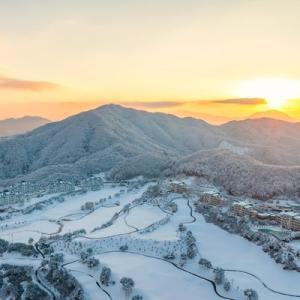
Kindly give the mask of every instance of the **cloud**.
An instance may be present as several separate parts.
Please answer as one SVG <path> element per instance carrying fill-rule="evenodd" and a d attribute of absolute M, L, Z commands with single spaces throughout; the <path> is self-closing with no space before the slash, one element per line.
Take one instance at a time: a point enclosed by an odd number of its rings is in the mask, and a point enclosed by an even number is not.
<path fill-rule="evenodd" d="M 51 82 L 45 81 L 37 81 L 25 80 L 21 79 L 2 76 L 0 76 L 0 90 L 22 90 L 37 91 L 54 90 L 59 88 L 61 87 L 57 84 Z"/>
<path fill-rule="evenodd" d="M 211 103 L 224 104 L 230 104 L 247 105 L 258 105 L 265 104 L 267 103 L 265 99 L 261 98 L 235 98 L 231 99 L 217 100 L 211 101 Z"/>
<path fill-rule="evenodd" d="M 121 104 L 128 106 L 142 107 L 149 108 L 166 108 L 179 106 L 185 104 L 184 102 L 165 101 L 153 102 L 141 102 L 137 101 L 135 102 L 124 102 Z"/>
<path fill-rule="evenodd" d="M 159 108 L 167 108 L 178 107 L 186 105 L 191 105 L 195 106 L 195 105 L 199 106 L 208 105 L 229 104 L 254 106 L 257 105 L 265 104 L 267 103 L 265 99 L 261 98 L 233 98 L 231 99 L 206 100 L 190 101 L 191 100 L 185 101 L 165 101 L 143 102 L 139 101 L 131 102 L 125 102 L 119 103 L 122 105 L 140 108 L 150 108 L 148 109 L 154 108 L 152 109 Z"/>

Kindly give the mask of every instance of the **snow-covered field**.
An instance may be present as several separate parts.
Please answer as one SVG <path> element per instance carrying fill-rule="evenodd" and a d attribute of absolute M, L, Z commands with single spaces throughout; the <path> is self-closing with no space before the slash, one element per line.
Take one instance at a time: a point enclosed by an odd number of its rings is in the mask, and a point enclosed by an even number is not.
<path fill-rule="evenodd" d="M 300 240 L 296 240 L 294 241 L 293 241 L 290 243 L 293 248 L 299 250 L 300 252 Z"/>
<path fill-rule="evenodd" d="M 171 265 L 165 262 L 151 258 L 141 256 L 128 253 L 109 253 L 107 254 L 99 255 L 100 261 L 110 266 L 115 274 L 116 281 L 119 287 L 112 290 L 113 299 L 121 299 L 124 297 L 124 293 L 121 289 L 119 283 L 121 277 L 128 276 L 134 279 L 136 288 L 134 289 L 133 294 L 137 293 L 138 294 L 145 295 L 145 300 L 170 300 L 179 299 L 177 300 L 192 299 L 196 294 L 199 299 L 204 299 L 211 300 L 215 299 L 215 295 L 209 283 L 200 280 L 189 274 L 182 272 Z M 121 263 L 125 261 L 127 263 Z"/>
<path fill-rule="evenodd" d="M 127 253 L 107 253 L 96 256 L 102 264 L 109 266 L 112 270 L 113 274 L 113 280 L 117 283 L 113 286 L 106 288 L 112 297 L 112 299 L 126 299 L 119 280 L 123 277 L 130 277 L 134 280 L 135 284 L 132 295 L 138 294 L 143 295 L 144 300 L 175 300 L 196 299 L 215 300 L 216 296 L 213 291 L 209 283 L 202 281 L 195 277 L 187 273 L 180 271 L 173 266 L 163 261 L 138 255 Z M 108 299 L 95 283 L 95 279 L 91 278 L 86 274 L 90 274 L 96 277 L 97 271 L 91 271 L 80 263 L 76 263 L 68 266 L 69 269 L 73 270 L 72 274 L 86 287 L 87 294 L 91 300 L 103 299 Z"/>
<path fill-rule="evenodd" d="M 166 223 L 165 225 L 160 227 L 154 231 L 149 233 L 144 234 L 143 237 L 144 238 L 159 240 L 177 240 L 178 238 L 177 228 L 180 223 L 184 223 L 191 222 L 192 219 L 190 215 L 190 210 L 188 206 L 187 205 L 187 200 L 183 198 L 181 198 L 174 200 L 178 207 L 178 211 L 174 213 L 174 215 L 170 218 L 170 222 Z"/>
<path fill-rule="evenodd" d="M 59 219 L 81 212 L 81 205 L 88 201 L 92 201 L 93 202 L 105 197 L 114 196 L 115 194 L 120 192 L 121 187 L 116 187 L 114 188 L 109 186 L 105 187 L 99 191 L 90 191 L 84 194 L 71 197 L 66 197 L 66 200 L 64 202 L 56 204 L 55 206 L 48 209 L 42 213 L 41 212 L 41 217 Z"/>
<path fill-rule="evenodd" d="M 144 228 L 155 222 L 159 221 L 160 220 L 166 216 L 166 213 L 162 212 L 158 207 L 154 207 L 149 205 L 143 205 L 135 207 L 130 211 L 130 213 L 126 219 L 128 224 L 129 224 L 134 227 L 136 227 L 140 229 Z"/>
<path fill-rule="evenodd" d="M 8 229 L 1 232 L 1 238 L 8 240 L 10 242 L 22 242 L 27 243 L 28 239 L 33 238 L 36 242 L 43 235 L 48 235 L 56 233 L 59 229 L 59 225 L 56 223 L 52 221 L 44 220 L 34 220 L 36 221 L 29 222 L 25 225 L 21 227 Z"/>
<path fill-rule="evenodd" d="M 64 234 L 80 229 L 85 229 L 88 236 L 97 237 L 101 237 L 119 233 L 129 232 L 131 229 L 126 226 L 121 220 L 120 225 L 115 225 L 110 228 L 90 234 L 90 231 L 97 226 L 99 226 L 106 222 L 127 203 L 131 203 L 135 199 L 139 197 L 145 191 L 146 186 L 137 191 L 125 193 L 116 196 L 122 188 L 119 186 L 114 187 L 108 186 L 98 191 L 91 191 L 81 195 L 71 196 L 65 197 L 65 202 L 52 204 L 46 210 L 36 211 L 27 215 L 20 215 L 6 221 L 1 221 L 0 228 L 1 237 L 11 242 L 27 242 L 30 237 L 37 241 L 43 235 L 59 233 Z M 120 202 L 120 206 L 101 207 L 90 213 L 81 210 L 81 206 L 85 203 L 89 201 L 95 202 L 102 198 L 109 198 L 108 203 Z M 40 198 L 34 198 L 34 203 L 50 198 L 45 196 Z M 60 221 L 63 225 L 58 233 L 59 225 L 54 221 Z"/>
<path fill-rule="evenodd" d="M 87 232 L 83 236 L 74 238 L 75 243 L 83 243 L 83 249 L 95 246 L 95 257 L 99 259 L 101 264 L 108 265 L 112 270 L 113 280 L 117 283 L 105 288 L 113 299 L 124 299 L 124 293 L 119 282 L 121 277 L 132 277 L 136 283 L 132 294 L 142 294 L 145 300 L 191 300 L 195 299 L 212 300 L 221 298 L 214 292 L 213 286 L 208 282 L 187 272 L 191 272 L 212 279 L 214 275 L 200 269 L 198 262 L 199 258 L 203 257 L 210 260 L 215 267 L 221 267 L 225 270 L 225 274 L 232 284 L 232 289 L 227 295 L 222 286 L 218 286 L 218 290 L 222 295 L 230 297 L 235 300 L 244 300 L 243 289 L 252 288 L 258 292 L 260 300 L 288 300 L 297 298 L 283 294 L 291 294 L 300 295 L 300 274 L 296 272 L 283 270 L 281 266 L 275 263 L 261 248 L 237 235 L 230 234 L 216 226 L 205 222 L 203 216 L 193 211 L 191 203 L 188 199 L 175 195 L 173 201 L 177 206 L 177 211 L 171 215 L 161 207 L 149 204 L 133 204 L 128 211 L 123 211 L 124 206 L 131 203 L 142 195 L 149 185 L 145 185 L 137 190 L 120 192 L 124 187 L 107 185 L 99 191 L 89 192 L 79 195 L 65 197 L 65 201 L 52 204 L 45 209 L 26 215 L 19 215 L 11 219 L 1 221 L 1 238 L 13 242 L 27 242 L 29 238 L 33 238 L 35 242 L 42 236 L 48 237 L 57 233 L 61 234 L 70 233 L 76 230 L 83 229 Z M 200 255 L 194 261 L 190 262 L 182 269 L 178 268 L 170 263 L 161 259 L 167 248 L 177 247 L 181 242 L 178 227 L 181 223 L 193 232 Z M 103 299 L 110 299 L 96 283 L 99 279 L 100 271 L 91 269 L 79 262 L 69 264 L 66 268 L 76 277 L 83 287 L 90 300 Z M 65 253 L 65 261 L 69 262 L 78 259 L 78 251 L 71 251 L 69 246 L 64 249 L 64 240 L 56 247 Z M 95 210 L 87 211 L 80 207 L 87 202 L 95 202 L 103 198 L 107 199 L 103 205 L 96 206 Z M 110 253 L 103 253 L 111 250 L 117 251 L 127 240 L 129 245 L 137 244 L 131 249 L 133 253 L 114 252 Z M 3 262 L 27 263 L 26 261 L 9 254 L 2 258 Z M 166 219 L 167 221 L 147 232 L 140 231 L 156 224 Z M 110 225 L 105 228 L 99 228 L 110 220 L 115 215 L 117 216 Z M 45 200 L 46 197 L 33 199 L 35 202 Z M 40 258 L 36 258 L 35 264 L 40 263 Z M 28 258 L 28 263 L 34 264 L 32 260 Z M 153 257 L 142 256 L 148 255 Z"/>
<path fill-rule="evenodd" d="M 263 252 L 261 248 L 256 245 L 237 235 L 231 234 L 223 230 L 212 224 L 206 223 L 202 215 L 196 214 L 197 222 L 190 226 L 196 238 L 201 255 L 210 260 L 215 264 L 225 269 L 246 271 L 257 276 L 267 285 L 271 288 L 277 291 L 300 295 L 300 285 L 295 283 L 300 282 L 300 274 L 296 272 L 283 270 L 281 266 L 275 263 L 267 254 Z M 232 272 L 226 272 L 226 276 L 231 279 L 242 289 L 252 286 L 257 290 L 262 297 L 261 299 L 287 299 L 291 297 L 269 293 L 264 286 L 251 276 L 240 273 Z"/>

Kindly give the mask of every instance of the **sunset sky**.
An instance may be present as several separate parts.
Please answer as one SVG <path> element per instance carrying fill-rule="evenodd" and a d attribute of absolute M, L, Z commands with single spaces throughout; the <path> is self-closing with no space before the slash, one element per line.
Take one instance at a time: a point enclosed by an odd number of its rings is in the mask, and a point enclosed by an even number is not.
<path fill-rule="evenodd" d="M 257 111 L 279 109 L 300 121 L 300 0 L 294 0 L 41 0 L 11 0 L 0 2 L 0 119 L 27 115 L 40 115 L 55 120 L 77 112 L 111 102 L 148 110 L 174 113 L 183 116 L 208 117 L 215 116 L 215 120 L 242 119 Z"/>

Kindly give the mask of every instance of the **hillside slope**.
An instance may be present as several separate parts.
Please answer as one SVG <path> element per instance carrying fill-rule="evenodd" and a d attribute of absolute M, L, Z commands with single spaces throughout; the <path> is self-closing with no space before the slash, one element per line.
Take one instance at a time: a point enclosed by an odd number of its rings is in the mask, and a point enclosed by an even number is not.
<path fill-rule="evenodd" d="M 221 185 L 233 194 L 248 193 L 255 196 L 257 185 L 265 184 L 265 188 L 259 188 L 257 194 L 263 197 L 274 194 L 284 193 L 288 190 L 293 194 L 297 193 L 297 179 L 299 183 L 299 168 L 293 166 L 300 166 L 300 124 L 267 119 L 231 122 L 221 126 L 213 126 L 203 121 L 191 118 L 179 118 L 175 116 L 159 113 L 152 113 L 126 108 L 116 105 L 106 105 L 99 108 L 76 115 L 59 122 L 51 123 L 25 134 L 0 142 L 0 186 L 5 186 L 21 180 L 30 180 L 45 183 L 62 178 L 77 180 L 91 174 L 109 171 L 111 178 L 124 179 L 140 175 L 155 177 L 172 172 L 186 170 L 191 173 L 203 170 L 205 176 Z"/>
<path fill-rule="evenodd" d="M 262 119 L 239 121 L 233 121 L 223 125 L 220 128 L 221 132 L 229 138 L 235 141 L 249 150 L 247 154 L 260 161 L 268 164 L 283 165 L 300 165 L 300 123 L 292 123 L 266 118 L 267 119 Z"/>
<path fill-rule="evenodd" d="M 172 167 L 173 174 L 186 174 L 205 178 L 224 188 L 229 193 L 236 196 L 245 195 L 251 197 L 263 199 L 267 199 L 274 196 L 283 195 L 289 196 L 294 195 L 300 196 L 300 166 L 288 167 L 263 164 L 249 156 L 233 154 L 230 150 L 219 150 L 202 151 L 195 153 L 180 160 Z"/>
<path fill-rule="evenodd" d="M 39 179 L 39 175 L 34 175 L 42 172 L 43 176 L 49 176 L 54 173 L 61 175 L 66 175 L 64 169 L 69 169 L 67 174 L 77 176 L 108 170 L 118 165 L 122 162 L 142 155 L 146 158 L 164 160 L 169 156 L 170 159 L 192 153 L 198 150 L 216 147 L 223 138 L 218 137 L 217 129 L 207 123 L 189 118 L 181 119 L 175 116 L 157 113 L 148 113 L 113 105 L 108 105 L 69 118 L 63 121 L 48 124 L 29 133 L 0 143 L 0 180 L 8 179 L 25 175 Z"/>

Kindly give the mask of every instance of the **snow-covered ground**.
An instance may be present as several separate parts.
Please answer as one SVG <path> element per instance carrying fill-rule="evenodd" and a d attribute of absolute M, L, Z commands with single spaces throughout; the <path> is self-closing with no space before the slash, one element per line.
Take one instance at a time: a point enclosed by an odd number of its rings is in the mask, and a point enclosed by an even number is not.
<path fill-rule="evenodd" d="M 112 270 L 113 278 L 116 284 L 105 289 L 109 292 L 113 299 L 126 299 L 119 280 L 123 277 L 130 277 L 134 280 L 135 284 L 132 295 L 138 294 L 143 295 L 144 300 L 181 300 L 196 299 L 215 300 L 216 297 L 210 284 L 190 274 L 181 271 L 166 262 L 155 259 L 128 253 L 107 253 L 96 256 L 102 264 L 109 266 Z M 76 263 L 68 266 L 68 269 L 75 270 L 72 273 L 85 287 L 87 293 L 91 300 L 104 299 L 108 299 L 106 295 L 102 292 L 96 284 L 94 279 L 85 274 L 92 274 L 98 280 L 99 271 L 92 271 L 80 263 Z"/>
<path fill-rule="evenodd" d="M 158 207 L 154 207 L 149 205 L 142 205 L 134 208 L 130 211 L 130 213 L 126 219 L 128 224 L 139 229 L 145 228 L 151 224 L 160 220 L 166 216 L 166 213 L 162 212 Z"/>
<path fill-rule="evenodd" d="M 20 242 L 27 243 L 29 238 L 33 238 L 36 241 L 40 240 L 39 239 L 42 235 L 46 235 L 46 236 L 54 233 L 58 231 L 59 229 L 59 225 L 53 221 L 51 222 L 47 220 L 37 220 L 28 223 L 22 227 L 12 228 L 1 232 L 1 238 L 8 240 L 10 242 Z"/>
<path fill-rule="evenodd" d="M 124 206 L 131 203 L 142 195 L 149 185 L 145 185 L 137 190 L 129 192 L 124 187 L 107 185 L 99 191 L 89 192 L 79 195 L 66 197 L 64 202 L 57 202 L 40 211 L 35 211 L 27 215 L 19 215 L 14 218 L 2 221 L 0 234 L 2 238 L 12 242 L 27 242 L 30 237 L 36 241 L 42 236 L 68 233 L 84 228 L 87 234 L 74 239 L 74 243 L 81 244 L 80 249 L 70 247 L 71 243 L 66 246 L 64 241 L 59 241 L 56 249 L 65 253 L 67 261 L 77 260 L 79 252 L 90 247 L 95 249 L 94 253 L 101 263 L 110 267 L 116 284 L 106 288 L 111 295 L 113 299 L 124 299 L 124 292 L 121 288 L 119 281 L 121 277 L 132 277 L 135 282 L 135 288 L 132 294 L 142 294 L 145 300 L 190 300 L 197 299 L 212 300 L 219 299 L 210 283 L 188 273 L 187 271 L 212 279 L 213 275 L 205 272 L 199 268 L 198 261 L 199 257 L 185 266 L 186 271 L 177 268 L 171 264 L 158 258 L 168 254 L 176 248 L 175 254 L 179 256 L 182 245 L 178 228 L 180 223 L 184 224 L 195 236 L 200 256 L 209 259 L 214 266 L 224 268 L 226 277 L 231 281 L 233 287 L 230 293 L 226 294 L 221 285 L 218 289 L 222 295 L 230 296 L 235 300 L 245 300 L 242 291 L 248 288 L 253 288 L 259 293 L 259 299 L 268 300 L 288 300 L 297 298 L 276 293 L 272 289 L 279 292 L 300 295 L 300 273 L 283 270 L 281 265 L 276 264 L 260 247 L 237 235 L 230 234 L 216 226 L 205 222 L 203 216 L 191 210 L 191 201 L 175 194 L 173 202 L 177 204 L 177 211 L 171 215 L 162 208 L 158 206 L 148 204 L 132 205 L 128 211 L 123 211 Z M 103 299 L 110 299 L 95 283 L 99 278 L 100 271 L 88 269 L 83 263 L 77 262 L 66 266 L 82 285 L 90 300 Z M 103 206 L 97 206 L 94 211 L 81 210 L 81 206 L 87 202 L 94 202 L 104 198 L 108 199 Z M 12 253 L 1 258 L 3 262 L 18 263 L 27 263 Z M 112 250 L 117 251 L 127 243 L 133 253 L 103 253 Z M 164 219 L 168 220 L 149 232 L 138 232 L 141 230 L 157 224 Z M 108 222 L 116 213 L 117 217 L 110 226 L 100 229 L 102 225 Z M 299 242 L 295 241 L 292 246 L 300 249 Z M 45 200 L 44 196 L 33 201 Z M 35 264 L 41 263 L 39 257 Z M 146 257 L 141 254 L 149 255 L 153 257 Z"/>
<path fill-rule="evenodd" d="M 95 276 L 97 275 L 92 275 L 90 271 L 88 270 L 84 270 L 83 272 L 83 267 L 78 265 L 74 265 L 76 266 L 70 266 L 70 269 L 68 269 L 73 276 L 75 277 L 82 287 L 84 287 L 84 291 L 85 295 L 84 296 L 86 300 L 109 300 L 109 297 L 97 286 L 96 281 L 97 280 L 90 276 Z"/>
<path fill-rule="evenodd" d="M 124 297 L 124 293 L 120 287 L 119 280 L 126 275 L 134 279 L 136 287 L 133 292 L 133 294 L 137 293 L 145 296 L 145 300 L 176 300 L 193 299 L 196 294 L 199 299 L 213 300 L 216 297 L 209 283 L 200 280 L 189 274 L 182 272 L 166 262 L 150 258 L 127 253 L 111 253 L 107 254 L 99 255 L 100 261 L 110 266 L 114 274 L 117 287 L 111 290 L 114 299 L 121 299 Z"/>
<path fill-rule="evenodd" d="M 86 193 L 81 195 L 71 196 L 66 197 L 65 202 L 59 203 L 43 212 L 40 216 L 47 218 L 54 218 L 56 219 L 63 218 L 76 213 L 81 212 L 81 206 L 86 202 L 93 202 L 97 201 L 101 198 L 105 198 L 111 196 L 113 197 L 115 194 L 120 192 L 121 187 L 116 187 L 114 188 L 109 186 L 97 191 L 90 191 Z"/>
<path fill-rule="evenodd" d="M 62 230 L 62 234 L 70 232 L 84 228 L 88 234 L 86 235 L 90 235 L 91 230 L 100 225 L 108 221 L 114 214 L 120 210 L 120 207 L 116 206 L 118 207 L 105 208 L 107 207 L 101 207 L 92 212 L 84 217 L 79 217 L 76 221 L 76 219 L 72 221 L 64 222 L 64 226 Z"/>
<path fill-rule="evenodd" d="M 295 283 L 300 282 L 300 274 L 297 272 L 283 270 L 281 265 L 277 264 L 258 246 L 237 235 L 231 234 L 212 224 L 206 223 L 202 215 L 196 214 L 197 221 L 189 226 L 196 238 L 199 250 L 202 256 L 212 261 L 216 265 L 225 269 L 246 271 L 257 276 L 266 284 L 274 290 L 292 294 L 296 294 L 300 295 L 300 285 Z M 232 272 L 226 272 L 226 276 L 233 279 L 236 285 L 243 289 L 248 288 L 255 285 L 255 288 L 263 300 L 288 299 L 293 299 L 293 297 L 284 296 L 268 292 L 264 286 L 251 276 L 240 273 Z"/>
<path fill-rule="evenodd" d="M 190 210 L 188 206 L 187 205 L 187 200 L 183 198 L 180 198 L 173 201 L 177 204 L 178 209 L 176 213 L 170 218 L 170 222 L 169 222 L 155 230 L 155 231 L 149 233 L 143 234 L 143 238 L 153 239 L 158 240 L 176 240 L 178 239 L 178 235 L 177 231 L 179 223 L 183 223 L 190 222 L 192 219 L 190 215 Z"/>
<path fill-rule="evenodd" d="M 295 249 L 299 251 L 300 251 L 300 240 L 295 240 L 291 242 L 290 245 Z"/>
<path fill-rule="evenodd" d="M 65 197 L 65 201 L 60 203 L 56 203 L 41 211 L 37 210 L 30 214 L 24 215 L 19 215 L 11 219 L 2 221 L 0 225 L 0 229 L 1 237 L 11 242 L 27 242 L 31 236 L 36 242 L 42 235 L 56 234 L 59 229 L 59 225 L 53 221 L 59 221 L 63 224 L 59 233 L 63 234 L 80 229 L 85 229 L 88 236 L 92 229 L 105 223 L 117 212 L 125 205 L 140 197 L 147 187 L 147 185 L 136 191 L 130 192 L 125 192 L 118 195 L 123 188 L 117 185 L 113 187 L 109 185 L 103 188 L 99 191 L 90 191 L 82 195 L 70 196 Z M 90 234 L 93 237 L 101 237 L 113 234 L 128 232 L 132 230 L 125 225 L 123 220 L 118 220 L 119 226 L 115 224 L 110 228 Z M 108 198 L 107 203 L 111 205 L 106 207 L 101 207 L 90 213 L 86 211 L 81 211 L 81 206 L 88 201 L 95 202 L 102 198 Z M 45 200 L 50 197 L 44 196 L 43 197 L 34 199 L 34 202 Z M 120 202 L 120 206 L 113 206 L 116 201 Z"/>
<path fill-rule="evenodd" d="M 30 265 L 33 266 L 38 267 L 42 260 L 41 258 L 38 258 L 24 257 L 17 254 L 11 253 L 10 254 L 2 256 L 0 259 L 1 265 L 2 263 L 15 265 L 22 266 Z"/>

